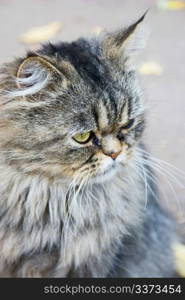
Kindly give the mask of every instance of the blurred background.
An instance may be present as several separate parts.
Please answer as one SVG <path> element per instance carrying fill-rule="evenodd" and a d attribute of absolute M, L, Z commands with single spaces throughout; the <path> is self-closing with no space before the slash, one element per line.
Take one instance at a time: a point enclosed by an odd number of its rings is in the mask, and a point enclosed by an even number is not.
<path fill-rule="evenodd" d="M 149 0 L 29 0 L 0 0 L 0 39 L 1 43 L 0 56 L 0 63 L 8 61 L 14 57 L 24 54 L 26 49 L 38 49 L 38 44 L 47 40 L 54 41 L 64 40 L 69 41 L 82 36 L 88 36 L 100 33 L 104 28 L 111 29 L 129 24 L 139 18 L 149 7 L 150 9 L 145 21 L 150 31 L 150 36 L 146 48 L 143 52 L 138 69 L 144 97 L 149 108 L 147 129 L 145 133 L 145 139 L 152 154 L 156 157 L 166 161 L 175 166 L 170 168 L 168 164 L 160 163 L 158 167 L 158 174 L 160 182 L 162 203 L 178 217 L 180 228 L 185 235 L 185 172 L 185 159 L 184 155 L 185 149 L 185 29 L 185 1 Z"/>

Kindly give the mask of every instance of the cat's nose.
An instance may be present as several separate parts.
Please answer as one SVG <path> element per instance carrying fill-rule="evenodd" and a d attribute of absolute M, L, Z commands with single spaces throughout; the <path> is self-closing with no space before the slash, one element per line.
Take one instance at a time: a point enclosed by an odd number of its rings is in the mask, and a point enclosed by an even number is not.
<path fill-rule="evenodd" d="M 119 152 L 108 152 L 106 153 L 104 152 L 105 155 L 110 156 L 114 161 L 116 159 L 121 152 L 122 151 L 117 151 Z"/>
<path fill-rule="evenodd" d="M 102 149 L 103 153 L 108 156 L 115 160 L 122 150 L 122 147 L 120 142 L 116 137 L 111 134 L 106 134 L 108 135 L 103 136 L 101 141 Z"/>

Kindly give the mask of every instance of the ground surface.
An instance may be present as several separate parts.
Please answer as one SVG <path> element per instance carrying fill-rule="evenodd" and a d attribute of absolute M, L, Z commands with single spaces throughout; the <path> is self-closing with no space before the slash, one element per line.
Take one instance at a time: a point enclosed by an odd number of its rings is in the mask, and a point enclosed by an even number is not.
<path fill-rule="evenodd" d="M 185 9 L 169 11 L 157 9 L 156 0 L 34 0 L 30 1 L 24 0 L 0 0 L 0 40 L 1 44 L 0 55 L 0 63 L 9 60 L 14 56 L 21 55 L 28 46 L 21 44 L 18 39 L 21 34 L 34 26 L 38 26 L 47 24 L 53 21 L 62 21 L 63 27 L 59 34 L 55 36 L 52 40 L 71 40 L 83 35 L 88 36 L 96 26 L 110 28 L 114 28 L 131 22 L 143 14 L 147 8 L 151 7 L 147 17 L 146 23 L 150 26 L 151 33 L 147 48 L 143 51 L 142 62 L 150 61 L 154 61 L 161 65 L 163 69 L 163 74 L 159 76 L 149 75 L 141 76 L 141 82 L 143 89 L 144 95 L 150 108 L 150 113 L 148 116 L 148 129 L 146 133 L 146 139 L 150 149 L 154 155 L 171 163 L 177 167 L 185 170 L 185 99 Z M 168 196 L 164 203 L 168 205 L 173 210 L 175 209 L 181 223 L 182 229 L 185 228 L 185 203 L 185 193 L 183 189 L 178 188 L 177 184 L 174 184 L 174 193 L 171 188 L 171 183 L 167 180 L 161 180 L 164 189 Z"/>

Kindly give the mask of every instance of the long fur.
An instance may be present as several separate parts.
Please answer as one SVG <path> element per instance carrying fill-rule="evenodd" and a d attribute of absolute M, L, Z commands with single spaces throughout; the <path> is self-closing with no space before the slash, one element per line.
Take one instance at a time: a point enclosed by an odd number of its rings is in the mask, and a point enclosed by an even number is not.
<path fill-rule="evenodd" d="M 135 72 L 127 63 L 132 56 L 126 39 L 130 38 L 141 20 L 129 29 L 124 30 L 96 39 L 87 40 L 81 39 L 74 42 L 44 45 L 37 53 L 30 53 L 24 58 L 3 66 L 1 72 L 0 95 L 0 212 L 0 275 L 10 277 L 168 277 L 174 275 L 174 261 L 171 243 L 176 240 L 175 223 L 161 208 L 156 200 L 158 193 L 157 188 L 153 183 L 153 175 L 145 160 L 142 160 L 143 147 L 141 140 L 145 124 L 145 108 Z M 77 143 L 74 138 L 76 133 L 91 132 L 91 139 L 85 144 Z M 113 162 L 112 150 L 116 154 Z M 129 128 L 130 119 L 133 125 Z"/>

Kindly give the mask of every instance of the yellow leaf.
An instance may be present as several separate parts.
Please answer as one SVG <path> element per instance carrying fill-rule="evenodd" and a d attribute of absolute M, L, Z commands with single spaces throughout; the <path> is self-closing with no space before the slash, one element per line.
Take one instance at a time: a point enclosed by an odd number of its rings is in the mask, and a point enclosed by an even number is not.
<path fill-rule="evenodd" d="M 93 31 L 91 32 L 95 34 L 98 35 L 102 32 L 103 28 L 100 26 L 96 26 L 94 27 L 93 27 L 91 31 Z"/>
<path fill-rule="evenodd" d="M 20 40 L 25 43 L 31 44 L 35 44 L 43 42 L 49 39 L 55 35 L 61 28 L 62 27 L 62 23 L 57 21 L 50 23 L 49 24 L 44 26 L 34 27 L 25 33 L 20 36 Z"/>
<path fill-rule="evenodd" d="M 174 252 L 175 256 L 175 264 L 177 273 L 182 277 L 185 277 L 185 245 L 181 244 L 175 244 L 173 247 Z"/>
<path fill-rule="evenodd" d="M 163 73 L 163 69 L 162 67 L 159 63 L 152 61 L 148 62 L 147 62 L 140 66 L 139 70 L 138 70 L 140 74 L 145 75 L 155 75 L 159 76 Z"/>
<path fill-rule="evenodd" d="M 165 10 L 177 10 L 184 9 L 185 7 L 185 2 L 183 1 L 158 1 L 158 7 Z"/>

